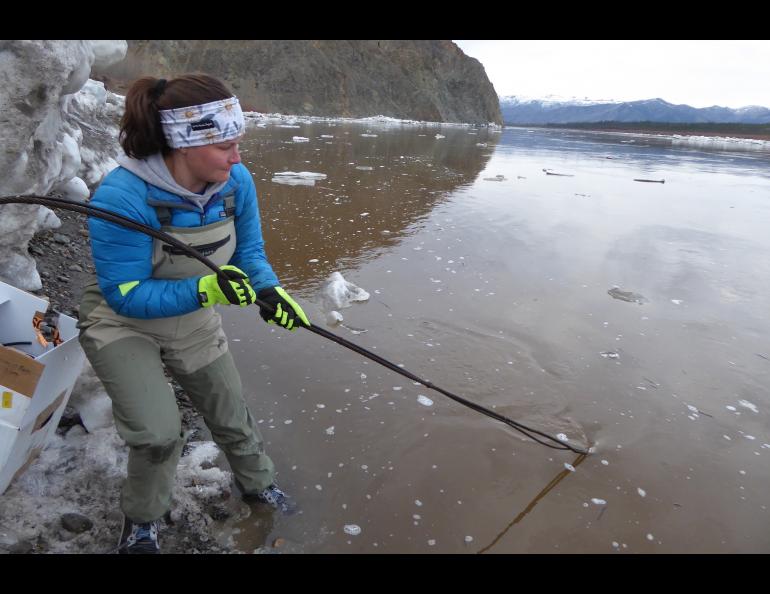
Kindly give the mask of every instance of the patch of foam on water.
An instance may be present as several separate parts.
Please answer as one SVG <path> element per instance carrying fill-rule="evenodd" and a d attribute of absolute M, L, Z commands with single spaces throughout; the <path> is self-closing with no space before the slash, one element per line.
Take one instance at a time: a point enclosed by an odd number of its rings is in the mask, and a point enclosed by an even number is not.
<path fill-rule="evenodd" d="M 560 433 L 556 435 L 556 438 L 560 441 L 564 442 L 568 442 L 569 440 L 565 433 Z"/>
<path fill-rule="evenodd" d="M 421 404 L 425 406 L 432 406 L 433 402 L 432 400 L 423 395 L 419 395 L 417 401 Z"/>
<path fill-rule="evenodd" d="M 738 404 L 743 407 L 750 409 L 752 412 L 757 413 L 759 412 L 757 406 L 754 404 L 746 400 L 739 400 Z"/>

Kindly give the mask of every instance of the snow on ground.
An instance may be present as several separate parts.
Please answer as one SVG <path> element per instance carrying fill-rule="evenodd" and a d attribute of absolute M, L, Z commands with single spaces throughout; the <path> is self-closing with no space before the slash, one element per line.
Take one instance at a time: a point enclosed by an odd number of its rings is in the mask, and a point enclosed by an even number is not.
<path fill-rule="evenodd" d="M 0 550 L 16 550 L 20 552 L 75 553 L 110 553 L 117 544 L 122 518 L 119 505 L 120 489 L 126 474 L 128 450 L 114 426 L 97 429 L 88 434 L 81 425 L 74 425 L 64 435 L 56 434 L 37 460 L 0 497 Z M 220 451 L 213 442 L 191 442 L 187 447 L 178 467 L 170 519 L 175 523 L 183 523 L 186 532 L 205 542 L 210 538 L 208 528 L 212 521 L 207 511 L 209 505 L 221 502 L 230 493 L 231 473 L 213 465 Z M 78 535 L 62 527 L 62 516 L 68 513 L 82 514 L 93 523 L 93 527 Z M 174 552 L 184 552 L 185 544 L 181 548 Z M 161 543 L 165 537 L 161 530 Z"/>

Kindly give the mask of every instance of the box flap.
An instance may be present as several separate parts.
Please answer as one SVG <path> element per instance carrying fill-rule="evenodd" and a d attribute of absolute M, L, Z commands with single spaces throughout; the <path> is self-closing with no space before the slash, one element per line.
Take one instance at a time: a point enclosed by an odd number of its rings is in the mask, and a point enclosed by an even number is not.
<path fill-rule="evenodd" d="M 45 425 L 64 400 L 68 390 L 65 390 L 60 393 L 58 397 L 37 416 L 32 430 L 33 432 L 37 431 Z"/>
<path fill-rule="evenodd" d="M 0 384 L 31 398 L 34 394 L 45 365 L 30 357 L 13 349 L 0 346 Z"/>

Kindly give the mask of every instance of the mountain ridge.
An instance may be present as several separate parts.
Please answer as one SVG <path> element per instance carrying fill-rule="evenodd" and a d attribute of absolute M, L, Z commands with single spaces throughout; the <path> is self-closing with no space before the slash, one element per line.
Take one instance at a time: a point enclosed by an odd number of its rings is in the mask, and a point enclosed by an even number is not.
<path fill-rule="evenodd" d="M 714 123 L 765 124 L 770 123 L 770 108 L 753 105 L 736 108 L 717 106 L 697 108 L 684 104 L 673 104 L 661 98 L 655 98 L 631 101 L 595 100 L 549 96 L 538 98 L 509 95 L 500 97 L 500 106 L 504 122 L 509 125 L 526 124 L 556 124 L 606 122 L 639 122 L 676 123 Z"/>

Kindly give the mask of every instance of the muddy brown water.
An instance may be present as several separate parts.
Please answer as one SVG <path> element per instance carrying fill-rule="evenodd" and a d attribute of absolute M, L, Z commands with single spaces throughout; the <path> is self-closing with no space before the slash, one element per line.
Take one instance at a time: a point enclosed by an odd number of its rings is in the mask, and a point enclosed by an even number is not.
<path fill-rule="evenodd" d="M 388 126 L 300 121 L 299 128 L 264 127 L 251 130 L 242 144 L 243 161 L 255 175 L 267 252 L 282 283 L 303 304 L 313 323 L 326 327 L 317 290 L 334 270 L 371 294 L 370 300 L 341 311 L 348 325 L 368 331 L 356 335 L 341 327 L 330 329 L 450 391 L 544 431 L 596 447 L 588 458 L 543 448 L 505 426 L 314 334 L 268 328 L 251 309 L 222 312 L 251 408 L 278 469 L 278 483 L 296 498 L 303 513 L 285 518 L 255 511 L 231 518 L 220 527 L 221 536 L 247 552 L 279 541 L 283 552 L 363 553 L 770 552 L 770 410 L 769 279 L 770 163 L 766 152 L 711 152 L 642 137 L 517 129 L 495 132 L 462 127 Z M 271 181 L 280 170 L 326 173 L 314 186 L 288 186 Z M 642 303 L 612 299 L 613 286 L 645 297 Z M 667 180 L 665 184 L 635 184 L 639 177 Z M 547 177 L 543 168 L 571 175 Z"/>

